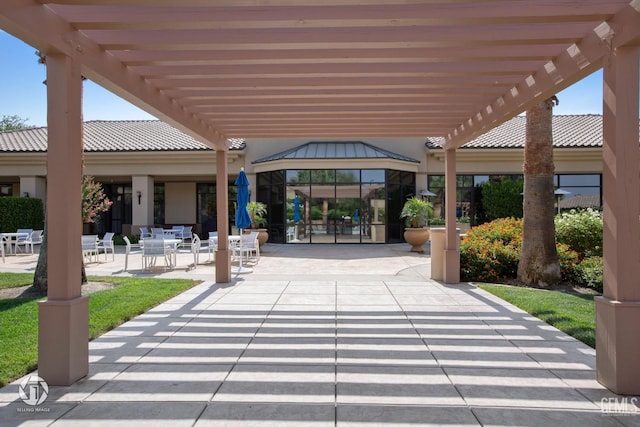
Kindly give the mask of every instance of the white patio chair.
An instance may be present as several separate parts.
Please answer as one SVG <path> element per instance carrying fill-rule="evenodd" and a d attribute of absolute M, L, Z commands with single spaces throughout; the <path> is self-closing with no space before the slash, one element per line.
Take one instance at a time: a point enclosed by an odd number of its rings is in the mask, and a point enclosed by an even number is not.
<path fill-rule="evenodd" d="M 23 233 L 26 235 L 17 237 L 14 243 L 15 253 L 17 253 L 20 247 L 20 246 L 24 246 L 24 252 L 26 253 L 29 248 L 31 253 L 34 254 L 33 247 L 31 241 L 31 235 L 34 229 L 18 229 L 16 233 Z"/>
<path fill-rule="evenodd" d="M 3 264 L 5 261 L 5 241 L 3 236 L 1 232 L 0 234 L 0 251 L 2 258 Z"/>
<path fill-rule="evenodd" d="M 197 234 L 193 234 L 193 236 L 191 246 L 191 251 L 193 255 L 194 259 L 194 269 L 197 267 L 199 259 L 199 255 L 201 248 L 201 240 Z"/>
<path fill-rule="evenodd" d="M 108 232 L 104 235 L 103 239 L 98 242 L 98 251 L 104 251 L 105 257 L 105 261 L 107 260 L 107 256 L 109 249 L 112 253 L 112 258 L 115 262 L 115 251 L 114 244 L 113 240 L 114 234 L 113 232 Z"/>
<path fill-rule="evenodd" d="M 98 262 L 98 235 L 82 235 L 82 253 L 83 259 L 87 258 L 88 262 L 92 262 L 92 260 L 95 256 L 95 262 Z"/>
<path fill-rule="evenodd" d="M 214 262 L 215 260 L 215 251 L 217 250 L 218 242 L 218 232 L 216 231 L 210 231 L 208 234 L 208 243 L 207 247 L 208 253 L 208 261 L 209 261 L 213 258 Z"/>
<path fill-rule="evenodd" d="M 148 228 L 146 227 L 140 227 L 140 236 L 139 240 L 143 240 L 146 238 L 152 237 L 152 235 Z"/>
<path fill-rule="evenodd" d="M 188 240 L 192 241 L 193 237 L 192 230 L 192 226 L 183 226 L 182 232 L 180 236 L 178 237 L 180 238 L 184 241 L 183 242 L 188 239 Z"/>
<path fill-rule="evenodd" d="M 239 244 L 232 248 L 234 255 L 235 253 L 236 258 L 242 256 L 242 258 L 248 261 L 253 253 L 256 263 L 259 259 L 260 253 L 259 249 L 258 236 L 258 232 L 253 231 L 248 234 L 242 234 Z"/>
<path fill-rule="evenodd" d="M 31 234 L 31 242 L 32 246 L 38 244 L 42 244 L 43 236 L 43 231 L 45 230 L 34 230 Z"/>
<path fill-rule="evenodd" d="M 161 228 L 152 228 L 151 231 L 151 238 L 156 239 L 163 239 L 164 237 L 164 230 Z"/>
<path fill-rule="evenodd" d="M 140 254 L 142 253 L 142 249 L 140 244 L 132 244 L 127 236 L 123 236 L 126 245 L 125 254 L 125 260 L 124 271 L 127 271 L 128 267 L 128 256 L 131 254 Z"/>
<path fill-rule="evenodd" d="M 182 234 L 184 227 L 185 226 L 179 225 L 174 225 L 171 230 L 175 238 L 183 240 L 182 239 Z"/>
<path fill-rule="evenodd" d="M 171 268 L 172 264 L 171 258 L 172 258 L 171 250 L 166 245 L 163 238 L 146 238 L 142 246 L 142 262 L 143 270 L 147 270 L 156 265 L 156 261 L 158 257 L 162 257 L 164 260 L 164 269 Z"/>
<path fill-rule="evenodd" d="M 289 226 L 286 231 L 286 240 L 289 241 L 294 240 L 295 236 L 295 229 L 293 226 Z"/>

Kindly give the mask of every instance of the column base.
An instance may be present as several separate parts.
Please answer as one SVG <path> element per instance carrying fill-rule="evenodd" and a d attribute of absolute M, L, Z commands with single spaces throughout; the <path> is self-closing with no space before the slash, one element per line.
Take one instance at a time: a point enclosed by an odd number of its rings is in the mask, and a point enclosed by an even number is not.
<path fill-rule="evenodd" d="M 86 376 L 88 372 L 89 311 L 88 310 L 88 297 L 80 297 L 69 300 L 47 300 L 39 303 L 38 368 L 38 375 L 50 385 L 67 386 Z"/>
<path fill-rule="evenodd" d="M 227 283 L 231 282 L 231 252 L 227 249 L 217 249 L 215 255 L 215 262 L 216 266 L 215 271 L 216 279 L 216 283 Z"/>
<path fill-rule="evenodd" d="M 445 249 L 444 254 L 443 273 L 444 271 L 444 282 L 450 284 L 455 284 L 460 283 L 460 253 L 459 249 Z"/>
<path fill-rule="evenodd" d="M 602 296 L 595 298 L 596 306 L 596 366 L 598 382 L 617 394 L 634 395 L 640 394 L 640 369 L 638 369 L 638 361 L 640 361 L 640 341 L 638 337 L 638 325 L 640 325 L 640 302 L 626 302 L 613 300 Z"/>

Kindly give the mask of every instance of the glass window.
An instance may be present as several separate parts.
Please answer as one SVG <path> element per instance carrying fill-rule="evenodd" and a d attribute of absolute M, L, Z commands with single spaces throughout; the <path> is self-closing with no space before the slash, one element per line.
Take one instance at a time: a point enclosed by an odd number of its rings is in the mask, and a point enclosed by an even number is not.
<path fill-rule="evenodd" d="M 336 183 L 360 183 L 360 170 L 336 170 Z"/>
<path fill-rule="evenodd" d="M 5 196 L 12 196 L 13 190 L 13 186 L 10 184 L 0 184 L 0 197 Z"/>
<path fill-rule="evenodd" d="M 159 225 L 164 224 L 165 220 L 165 188 L 164 184 L 154 184 L 154 223 Z"/>
<path fill-rule="evenodd" d="M 487 175 L 478 175 L 474 176 L 474 186 L 476 186 L 480 185 L 485 182 L 488 182 L 489 180 L 489 176 Z"/>
<path fill-rule="evenodd" d="M 311 170 L 311 182 L 316 183 L 335 183 L 335 170 Z"/>
<path fill-rule="evenodd" d="M 384 183 L 385 179 L 385 170 L 361 170 L 361 183 Z"/>
<path fill-rule="evenodd" d="M 445 186 L 445 179 L 444 175 L 431 175 L 429 176 L 428 177 L 428 186 L 431 192 L 437 192 L 433 189 L 435 188 L 444 188 Z"/>
<path fill-rule="evenodd" d="M 559 186 L 563 188 L 569 186 L 593 186 L 600 187 L 600 174 L 588 175 L 584 175 L 559 175 Z"/>
<path fill-rule="evenodd" d="M 287 183 L 289 184 L 310 183 L 310 170 L 287 170 L 286 175 Z"/>

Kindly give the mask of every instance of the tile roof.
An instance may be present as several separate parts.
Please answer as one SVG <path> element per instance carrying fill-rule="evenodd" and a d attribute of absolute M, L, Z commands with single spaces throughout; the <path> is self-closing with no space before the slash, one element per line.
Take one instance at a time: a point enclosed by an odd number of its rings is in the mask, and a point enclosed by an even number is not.
<path fill-rule="evenodd" d="M 85 152 L 154 151 L 173 151 L 212 150 L 209 147 L 165 123 L 157 120 L 148 120 L 146 121 L 89 121 L 84 123 L 85 147 Z M 0 152 L 44 152 L 47 148 L 47 127 L 42 127 L 6 132 L 0 132 Z M 231 145 L 230 150 L 241 150 L 245 148 L 245 142 L 241 139 L 230 139 Z"/>
<path fill-rule="evenodd" d="M 415 159 L 388 151 L 360 141 L 346 141 L 344 142 L 309 142 L 297 147 L 281 152 L 253 161 L 252 163 L 261 163 L 278 160 L 287 159 L 392 159 L 418 163 L 420 161 Z"/>
<path fill-rule="evenodd" d="M 553 144 L 555 148 L 595 148 L 602 147 L 602 115 L 555 115 L 553 119 Z M 476 148 L 499 149 L 524 148 L 526 133 L 525 135 L 526 116 L 517 116 L 512 119 L 493 129 L 466 144 L 461 148 Z M 427 148 L 440 148 L 444 138 L 428 138 L 426 144 Z"/>

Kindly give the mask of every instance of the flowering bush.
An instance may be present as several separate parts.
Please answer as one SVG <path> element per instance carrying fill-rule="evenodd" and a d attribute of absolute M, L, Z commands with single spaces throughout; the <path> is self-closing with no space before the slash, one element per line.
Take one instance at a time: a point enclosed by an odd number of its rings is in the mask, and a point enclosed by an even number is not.
<path fill-rule="evenodd" d="M 461 256 L 461 275 L 463 280 L 491 282 L 501 282 L 517 279 L 517 270 L 522 244 L 522 219 L 503 218 L 473 228 L 468 231 L 460 246 Z M 563 280 L 579 284 L 583 281 L 579 271 L 580 259 L 578 254 L 565 244 L 557 244 L 559 260 Z"/>
<path fill-rule="evenodd" d="M 555 217 L 556 238 L 557 242 L 566 244 L 573 250 L 579 253 L 581 259 L 586 257 L 597 256 L 602 256 L 603 232 L 603 220 L 601 212 L 589 208 L 585 210 L 573 210 L 560 214 Z"/>
<path fill-rule="evenodd" d="M 112 204 L 112 203 L 105 195 L 101 184 L 94 181 L 93 177 L 89 176 L 84 176 L 82 180 L 82 219 L 83 223 L 94 223 L 99 219 L 98 215 L 99 213 L 108 211 Z"/>
<path fill-rule="evenodd" d="M 461 275 L 464 280 L 471 280 L 491 282 L 499 282 L 516 277 L 522 238 L 522 220 L 511 218 L 503 218 L 470 229 L 460 244 L 461 258 Z"/>

